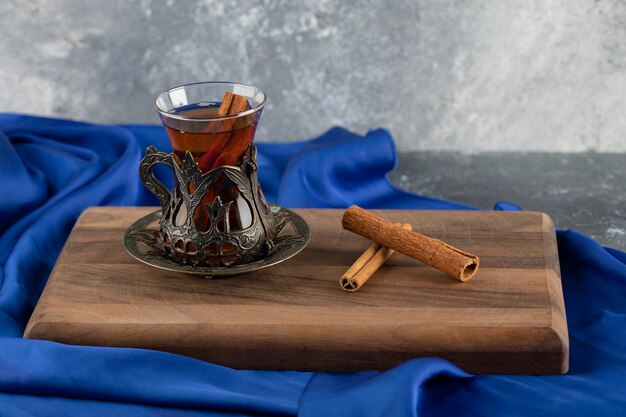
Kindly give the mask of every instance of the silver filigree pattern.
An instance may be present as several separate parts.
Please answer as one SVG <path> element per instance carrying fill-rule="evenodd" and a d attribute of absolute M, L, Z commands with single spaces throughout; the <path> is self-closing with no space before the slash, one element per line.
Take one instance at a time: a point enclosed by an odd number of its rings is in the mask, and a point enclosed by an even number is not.
<path fill-rule="evenodd" d="M 222 166 L 203 173 L 188 150 L 182 162 L 171 154 L 157 151 L 153 146 L 149 147 L 140 165 L 140 176 L 147 188 L 157 196 L 161 204 L 160 239 L 165 255 L 175 262 L 194 267 L 230 267 L 255 261 L 267 255 L 274 245 L 273 240 L 276 235 L 276 221 L 263 195 L 257 178 L 256 147 L 250 145 L 240 166 Z M 207 194 L 217 182 L 228 179 L 238 191 L 236 200 L 226 201 L 219 195 L 207 203 Z M 173 169 L 176 182 L 174 189 L 170 191 L 155 177 L 152 171 L 153 166 L 160 163 L 167 164 Z M 232 223 L 230 214 L 234 203 L 237 210 L 246 210 L 245 224 L 235 227 Z M 200 226 L 194 217 L 199 209 L 208 214 L 204 221 L 209 227 Z"/>

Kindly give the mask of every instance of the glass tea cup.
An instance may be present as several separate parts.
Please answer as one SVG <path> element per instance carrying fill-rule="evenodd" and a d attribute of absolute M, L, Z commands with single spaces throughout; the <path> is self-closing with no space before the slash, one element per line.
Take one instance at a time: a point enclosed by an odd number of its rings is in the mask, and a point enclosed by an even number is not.
<path fill-rule="evenodd" d="M 196 266 L 231 266 L 260 259 L 271 249 L 274 232 L 273 218 L 258 181 L 254 137 L 266 100 L 265 92 L 256 87 L 237 83 L 221 82 L 204 82 L 175 87 L 157 96 L 155 105 L 170 140 L 173 152 L 169 154 L 160 152 L 151 147 L 142 161 L 140 171 L 143 182 L 160 200 L 162 211 L 160 226 L 162 243 L 169 256 L 175 261 Z M 244 97 L 247 103 L 246 108 L 234 114 L 217 115 L 222 99 L 227 92 Z M 164 163 L 172 167 L 175 179 L 174 188 L 169 190 L 153 176 L 152 167 L 158 163 Z"/>

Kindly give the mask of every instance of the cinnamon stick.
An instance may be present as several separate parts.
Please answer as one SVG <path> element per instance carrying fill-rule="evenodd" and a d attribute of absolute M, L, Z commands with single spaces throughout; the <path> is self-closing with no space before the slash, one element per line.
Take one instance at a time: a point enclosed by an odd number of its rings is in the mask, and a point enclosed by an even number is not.
<path fill-rule="evenodd" d="M 463 282 L 473 277 L 479 266 L 479 258 L 475 255 L 454 247 L 440 240 L 426 236 L 416 232 L 406 230 L 367 211 L 357 206 L 351 206 L 345 211 L 342 222 L 344 228 L 369 239 L 383 246 L 393 249 L 435 268 Z"/>
<path fill-rule="evenodd" d="M 228 91 L 224 93 L 224 94 L 219 108 L 217 112 L 217 117 L 222 117 L 242 112 L 248 109 L 248 104 L 247 99 L 243 96 L 235 94 Z"/>
<path fill-rule="evenodd" d="M 246 97 L 228 91 L 224 93 L 219 109 L 218 107 L 217 117 L 224 117 L 234 115 L 248 110 L 249 106 Z M 249 117 L 240 117 L 236 118 L 228 119 L 222 121 L 221 132 L 228 132 L 247 126 L 250 122 Z"/>
<path fill-rule="evenodd" d="M 242 119 L 241 117 L 231 118 L 214 123 L 209 123 L 207 126 L 212 133 L 220 133 L 215 137 L 211 151 L 204 154 L 200 161 L 200 167 L 206 171 L 218 166 L 224 165 L 223 159 L 228 157 L 228 155 L 223 155 L 223 151 L 235 135 L 234 130 L 246 125 L 248 117 Z M 246 97 L 227 91 L 224 94 L 219 108 L 218 108 L 216 116 L 223 117 L 235 115 L 248 109 L 248 102 Z M 240 153 L 244 152 L 249 144 L 248 140 L 242 146 Z"/>
<path fill-rule="evenodd" d="M 365 282 L 370 279 L 373 275 L 396 251 L 382 246 L 374 242 L 354 263 L 342 276 L 339 281 L 341 287 L 345 290 L 350 292 L 354 292 L 360 289 Z M 412 228 L 410 224 L 396 224 L 404 229 L 411 230 Z"/>
<path fill-rule="evenodd" d="M 354 283 L 350 282 L 353 278 L 373 256 L 381 250 L 382 246 L 375 242 L 373 242 L 363 253 L 348 269 L 340 278 L 339 282 L 341 287 L 349 291 L 356 291 L 358 285 Z"/>

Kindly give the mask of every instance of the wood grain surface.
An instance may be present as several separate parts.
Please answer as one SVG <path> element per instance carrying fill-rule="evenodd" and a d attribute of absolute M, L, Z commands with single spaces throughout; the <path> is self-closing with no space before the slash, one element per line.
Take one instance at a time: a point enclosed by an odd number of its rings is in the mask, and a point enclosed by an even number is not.
<path fill-rule="evenodd" d="M 445 358 L 471 373 L 506 373 L 557 374 L 567 372 L 569 346 L 553 222 L 546 214 L 527 212 L 373 210 L 375 214 L 396 223 L 411 223 L 414 229 L 480 256 L 480 271 L 465 284 L 402 254 L 395 254 L 358 293 L 342 292 L 337 280 L 371 242 L 341 228 L 341 210 L 296 210 L 310 225 L 313 239 L 301 254 L 275 267 L 230 278 L 212 280 L 153 268 L 135 260 L 123 249 L 123 233 L 132 222 L 156 208 L 93 207 L 85 211 L 78 221 L 59 258 L 23 336 L 81 345 L 136 347 L 173 352 L 240 369 L 343 371 L 388 368 L 414 357 L 435 356 Z"/>

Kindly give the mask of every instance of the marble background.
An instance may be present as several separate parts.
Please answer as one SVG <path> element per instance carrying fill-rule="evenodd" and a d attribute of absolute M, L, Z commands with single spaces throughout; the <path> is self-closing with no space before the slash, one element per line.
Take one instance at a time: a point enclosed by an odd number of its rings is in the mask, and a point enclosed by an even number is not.
<path fill-rule="evenodd" d="M 234 1 L 202 0 L 180 1 L 133 0 L 117 1 L 52 0 L 27 1 L 0 0 L 0 111 L 22 112 L 109 123 L 158 123 L 151 101 L 159 91 L 184 83 L 205 80 L 234 80 L 259 85 L 271 96 L 257 139 L 268 141 L 288 141 L 317 135 L 336 124 L 364 133 L 370 127 L 389 127 L 402 150 L 505 150 L 626 152 L 626 1 L 607 0 L 473 1 L 384 0 Z"/>

